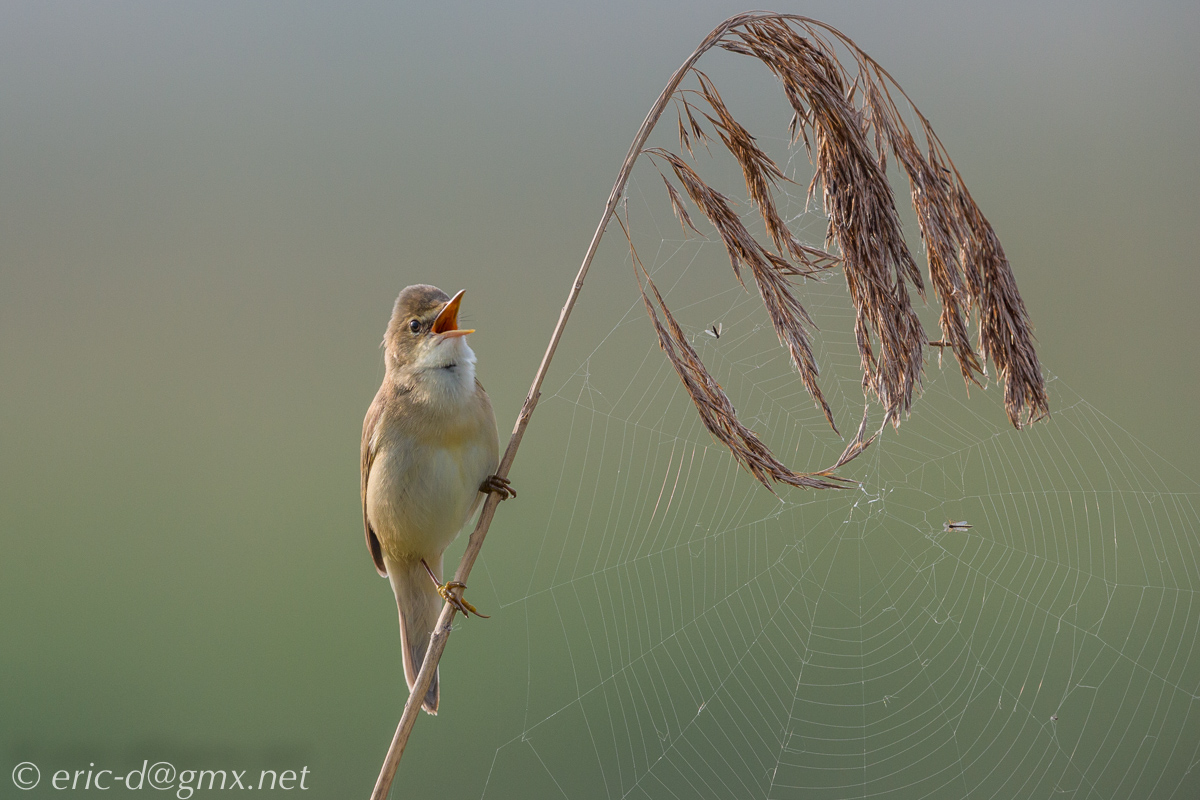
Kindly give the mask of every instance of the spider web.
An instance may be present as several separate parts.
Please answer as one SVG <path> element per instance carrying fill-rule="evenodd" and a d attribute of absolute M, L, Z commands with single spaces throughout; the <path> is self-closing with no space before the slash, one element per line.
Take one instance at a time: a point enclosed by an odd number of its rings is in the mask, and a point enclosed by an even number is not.
<path fill-rule="evenodd" d="M 528 653 L 525 710 L 520 735 L 498 744 L 482 797 L 561 795 L 569 798 L 802 797 L 1194 797 L 1197 793 L 1200 597 L 1195 486 L 1049 372 L 1052 417 L 1018 432 L 1006 422 L 999 385 L 966 392 L 956 364 L 930 347 L 921 397 L 900 429 L 887 428 L 869 450 L 839 472 L 862 483 L 842 491 L 765 490 L 708 434 L 657 342 L 638 295 L 630 258 L 610 243 L 594 268 L 527 437 L 525 449 L 554 455 L 522 467 L 522 504 L 532 511 L 538 544 L 520 568 L 494 579 L 506 614 L 525 615 Z M 682 235 L 656 173 L 642 165 L 624 208 L 639 254 L 699 353 L 752 429 L 793 469 L 808 471 L 832 465 L 844 446 L 804 390 L 777 343 L 756 293 L 735 283 L 721 243 Z M 798 281 L 797 293 L 820 329 L 813 338 L 824 390 L 843 434 L 851 435 L 864 409 L 861 376 L 845 283 L 836 269 L 828 281 Z M 826 221 L 805 205 L 801 182 L 785 204 L 801 237 L 820 244 Z M 932 310 L 922 310 L 927 330 L 936 331 Z"/>

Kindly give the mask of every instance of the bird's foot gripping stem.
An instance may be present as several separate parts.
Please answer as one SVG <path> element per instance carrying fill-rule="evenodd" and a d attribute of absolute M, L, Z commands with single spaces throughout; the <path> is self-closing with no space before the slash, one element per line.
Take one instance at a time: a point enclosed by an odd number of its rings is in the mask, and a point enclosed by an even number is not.
<path fill-rule="evenodd" d="M 454 581 L 443 583 L 439 581 L 423 558 L 422 563 L 434 584 L 439 595 L 447 602 L 454 606 L 456 610 L 468 618 L 472 613 L 481 618 L 490 618 L 489 615 L 483 615 L 469 602 L 462 597 L 462 593 L 466 588 L 466 584 L 458 581 Z M 459 589 L 458 593 L 454 593 L 453 589 Z"/>
<path fill-rule="evenodd" d="M 485 493 L 496 493 L 500 495 L 501 501 L 511 498 L 515 498 L 517 494 L 515 490 L 511 488 L 511 484 L 509 480 L 496 475 L 491 475 L 481 483 L 479 491 Z"/>

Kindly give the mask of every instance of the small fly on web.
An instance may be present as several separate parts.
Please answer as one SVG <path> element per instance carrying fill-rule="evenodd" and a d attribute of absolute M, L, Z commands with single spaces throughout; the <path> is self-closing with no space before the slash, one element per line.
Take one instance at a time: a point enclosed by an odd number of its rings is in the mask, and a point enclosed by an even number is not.
<path fill-rule="evenodd" d="M 957 521 L 949 520 L 944 523 L 943 528 L 944 532 L 963 532 L 970 529 L 974 526 L 966 521 Z"/>
<path fill-rule="evenodd" d="M 721 323 L 716 323 L 705 330 L 705 333 L 714 338 L 719 339 L 723 331 L 723 327 Z"/>

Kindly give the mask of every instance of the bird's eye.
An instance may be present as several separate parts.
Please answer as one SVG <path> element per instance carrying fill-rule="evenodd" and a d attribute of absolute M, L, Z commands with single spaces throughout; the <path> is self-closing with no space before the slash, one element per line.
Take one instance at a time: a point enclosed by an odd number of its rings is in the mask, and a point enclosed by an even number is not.
<path fill-rule="evenodd" d="M 410 331 L 415 334 L 421 330 L 421 323 L 416 319 L 412 319 L 409 324 Z"/>

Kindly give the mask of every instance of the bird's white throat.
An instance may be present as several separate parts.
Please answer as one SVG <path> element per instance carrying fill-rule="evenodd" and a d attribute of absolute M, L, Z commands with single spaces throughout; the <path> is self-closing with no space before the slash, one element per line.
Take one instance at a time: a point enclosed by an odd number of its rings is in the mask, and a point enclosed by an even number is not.
<path fill-rule="evenodd" d="M 444 339 L 418 356 L 412 370 L 415 380 L 419 383 L 427 399 L 439 405 L 459 405 L 471 398 L 475 391 L 475 367 L 476 357 L 462 336 L 448 339 Z"/>

